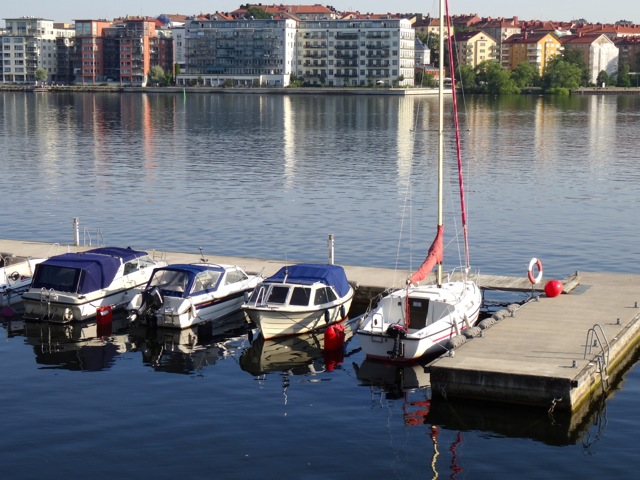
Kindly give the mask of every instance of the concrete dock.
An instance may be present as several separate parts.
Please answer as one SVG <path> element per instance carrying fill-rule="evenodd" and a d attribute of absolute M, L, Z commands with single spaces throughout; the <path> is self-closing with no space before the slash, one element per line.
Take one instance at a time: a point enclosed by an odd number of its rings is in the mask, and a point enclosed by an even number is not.
<path fill-rule="evenodd" d="M 525 272 L 521 278 L 479 275 L 477 281 L 482 289 L 530 291 L 535 294 L 531 301 L 502 310 L 482 322 L 483 328 L 470 329 L 468 340 L 456 348 L 453 356 L 442 356 L 429 365 L 433 395 L 438 397 L 540 407 L 555 411 L 576 412 L 609 392 L 613 378 L 627 367 L 640 337 L 640 275 L 581 272 L 563 280 L 563 295 L 553 298 L 543 295 L 544 280 L 532 289 Z M 366 305 L 387 288 L 403 286 L 409 272 L 370 267 L 344 266 L 348 279 L 356 288 L 355 302 Z M 90 246 L 54 245 L 38 242 L 0 239 L 0 252 L 35 257 L 87 250 Z M 269 276 L 283 266 L 293 262 L 255 258 L 215 256 L 204 251 L 203 255 L 207 262 L 242 265 L 248 272 Z M 171 263 L 188 263 L 202 260 L 199 252 L 186 253 L 146 250 L 155 258 Z"/>
<path fill-rule="evenodd" d="M 552 410 L 575 411 L 609 393 L 613 377 L 625 369 L 634 357 L 631 353 L 636 348 L 640 332 L 640 275 L 580 272 L 580 285 L 570 293 L 553 298 L 543 296 L 522 306 L 456 349 L 454 356 L 444 356 L 435 360 L 430 366 L 432 388 L 435 396 L 542 407 Z"/>

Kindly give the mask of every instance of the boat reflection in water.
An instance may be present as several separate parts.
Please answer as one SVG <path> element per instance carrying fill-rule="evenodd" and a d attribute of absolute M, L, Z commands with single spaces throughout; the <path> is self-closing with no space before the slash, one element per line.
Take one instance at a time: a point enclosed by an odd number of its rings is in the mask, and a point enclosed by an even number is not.
<path fill-rule="evenodd" d="M 431 399 L 430 378 L 426 363 L 419 363 L 408 365 L 398 365 L 371 360 L 365 360 L 360 366 L 354 365 L 360 385 L 370 387 L 372 395 L 372 402 L 377 405 L 382 405 L 388 400 L 402 400 L 404 424 L 411 425 L 426 424 L 431 405 Z M 420 400 L 411 400 L 412 393 L 418 396 Z"/>
<path fill-rule="evenodd" d="M 134 345 L 133 349 L 142 353 L 144 364 L 152 367 L 155 371 L 172 373 L 191 374 L 214 364 L 220 360 L 234 355 L 241 349 L 246 347 L 249 333 L 248 324 L 244 312 L 238 312 L 224 318 L 201 323 L 185 329 L 166 328 L 140 325 L 132 326 L 130 330 L 131 341 Z"/>
<path fill-rule="evenodd" d="M 282 372 L 293 375 L 315 374 L 332 370 L 343 362 L 345 355 L 345 346 L 353 336 L 354 332 L 353 326 L 358 324 L 356 320 L 348 320 L 341 323 L 332 325 L 324 329 L 302 334 L 265 340 L 261 334 L 253 341 L 250 347 L 243 352 L 240 358 L 240 367 L 245 371 L 253 375 L 258 376 L 276 372 Z"/>
<path fill-rule="evenodd" d="M 33 346 L 36 357 L 36 363 L 54 368 L 60 368 L 78 371 L 99 371 L 111 368 L 119 355 L 129 350 L 129 340 L 127 332 L 128 321 L 125 317 L 114 316 L 111 322 L 105 323 L 99 323 L 94 320 L 61 324 L 27 321 L 21 322 L 23 329 L 21 334 L 25 336 L 25 342 Z"/>
<path fill-rule="evenodd" d="M 429 430 L 429 437 L 432 442 L 430 464 L 432 478 L 437 478 L 442 469 L 437 466 L 441 465 L 445 457 L 441 457 L 441 444 L 444 440 L 447 446 L 450 478 L 455 478 L 462 470 L 458 464 L 458 455 L 457 448 L 462 442 L 462 433 L 458 431 L 445 432 L 442 427 L 432 420 L 433 408 L 429 372 L 428 367 L 429 359 L 414 364 L 400 365 L 365 359 L 360 366 L 354 364 L 355 371 L 361 386 L 369 387 L 371 391 L 371 408 L 382 408 L 391 412 L 393 404 L 397 401 L 401 403 L 403 423 L 402 427 L 418 427 L 424 424 Z M 444 439 L 439 437 L 444 433 Z"/>

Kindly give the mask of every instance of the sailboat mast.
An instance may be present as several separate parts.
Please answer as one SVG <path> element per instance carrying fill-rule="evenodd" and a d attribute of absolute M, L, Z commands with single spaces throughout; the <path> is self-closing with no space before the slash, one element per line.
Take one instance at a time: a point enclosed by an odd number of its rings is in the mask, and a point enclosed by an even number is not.
<path fill-rule="evenodd" d="M 438 135 L 438 210 L 437 217 L 438 227 L 442 229 L 443 223 L 443 212 L 444 164 L 444 68 L 444 0 L 440 0 L 439 3 L 439 95 L 439 112 Z M 443 270 L 442 261 L 439 261 L 437 268 L 436 282 L 438 286 L 442 285 Z"/>

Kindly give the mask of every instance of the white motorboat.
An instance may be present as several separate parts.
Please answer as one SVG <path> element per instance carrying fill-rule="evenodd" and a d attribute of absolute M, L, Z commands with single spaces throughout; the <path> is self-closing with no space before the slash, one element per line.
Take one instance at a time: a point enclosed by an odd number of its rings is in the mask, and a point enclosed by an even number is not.
<path fill-rule="evenodd" d="M 249 275 L 240 266 L 203 263 L 175 264 L 155 269 L 145 289 L 133 297 L 128 307 L 131 320 L 154 325 L 160 327 L 187 328 L 200 323 L 216 320 L 240 311 L 242 305 L 256 286 L 264 279 L 259 275 Z"/>
<path fill-rule="evenodd" d="M 274 275 L 264 280 L 260 286 L 254 290 L 250 298 L 242 307 L 250 318 L 260 329 L 262 335 L 265 339 L 306 333 L 346 320 L 354 294 L 353 288 L 348 282 L 344 270 L 341 266 L 321 264 L 298 264 L 283 267 Z"/>
<path fill-rule="evenodd" d="M 0 253 L 0 307 L 6 307 L 22 301 L 21 297 L 29 288 L 36 265 L 46 259 L 44 258 L 34 258 L 23 256 L 18 256 L 6 253 Z"/>
<path fill-rule="evenodd" d="M 166 263 L 154 261 L 146 252 L 117 247 L 102 247 L 79 253 L 68 253 L 51 257 L 37 265 L 30 288 L 23 295 L 24 311 L 23 318 L 30 320 L 43 320 L 59 323 L 88 320 L 98 314 L 105 315 L 127 306 L 135 294 L 146 285 L 154 269 Z"/>
<path fill-rule="evenodd" d="M 475 281 L 470 278 L 466 215 L 462 179 L 461 159 L 456 107 L 455 80 L 452 86 L 455 127 L 456 148 L 458 156 L 458 173 L 466 263 L 461 270 L 461 279 L 454 281 L 443 281 L 444 236 L 443 205 L 444 163 L 444 122 L 443 118 L 444 96 L 444 38 L 451 40 L 451 34 L 445 34 L 445 0 L 440 0 L 440 46 L 438 156 L 437 232 L 423 264 L 407 281 L 406 287 L 394 291 L 383 297 L 373 309 L 366 313 L 357 332 L 358 338 L 367 358 L 399 363 L 410 362 L 427 355 L 439 355 L 447 351 L 447 342 L 466 328 L 474 325 L 478 318 L 482 302 L 482 293 Z M 436 278 L 433 284 L 419 285 L 430 273 L 437 266 Z"/>

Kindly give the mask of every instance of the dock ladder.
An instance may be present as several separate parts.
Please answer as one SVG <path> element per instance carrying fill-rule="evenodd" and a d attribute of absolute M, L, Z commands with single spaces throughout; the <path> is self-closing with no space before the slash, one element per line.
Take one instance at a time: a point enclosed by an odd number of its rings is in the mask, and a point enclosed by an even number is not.
<path fill-rule="evenodd" d="M 602 327 L 598 324 L 594 324 L 594 326 L 588 330 L 585 348 L 584 359 L 587 359 L 587 355 L 591 355 L 593 347 L 601 349 L 596 355 L 594 360 L 595 360 L 598 371 L 601 375 L 603 392 L 607 391 L 609 387 L 609 377 L 608 370 L 610 346 Z"/>

